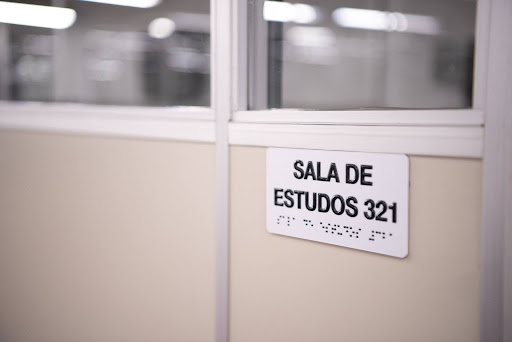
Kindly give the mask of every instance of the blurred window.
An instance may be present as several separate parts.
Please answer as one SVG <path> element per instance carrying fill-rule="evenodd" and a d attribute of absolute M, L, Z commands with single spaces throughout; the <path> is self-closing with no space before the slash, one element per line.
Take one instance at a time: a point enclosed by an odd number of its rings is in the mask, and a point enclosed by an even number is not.
<path fill-rule="evenodd" d="M 50 101 L 116 105 L 151 106 L 210 106 L 210 25 L 208 0 L 44 0 L 0 2 L 0 99 L 19 101 Z"/>
<path fill-rule="evenodd" d="M 305 0 L 299 3 L 257 0 L 250 3 L 252 16 L 250 63 L 250 107 L 254 109 L 275 108 L 296 108 L 324 110 L 386 108 L 468 108 L 472 106 L 473 67 L 476 1 L 470 0 L 386 0 L 382 1 L 366 0 L 329 0 L 325 1 Z M 267 51 L 259 51 L 264 44 Z"/>

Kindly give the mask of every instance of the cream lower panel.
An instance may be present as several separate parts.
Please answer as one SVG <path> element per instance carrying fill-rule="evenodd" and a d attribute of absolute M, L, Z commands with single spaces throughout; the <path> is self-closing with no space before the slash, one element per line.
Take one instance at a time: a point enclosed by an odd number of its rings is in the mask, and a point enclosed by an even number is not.
<path fill-rule="evenodd" d="M 23 133 L 1 131 L 0 136 L 0 341 L 19 342 L 101 342 L 214 341 L 214 232 L 215 146 L 210 144 L 180 143 Z"/>
<path fill-rule="evenodd" d="M 379 341 L 407 341 L 466 342 L 478 340 L 479 312 L 479 247 L 481 207 L 481 161 L 473 159 L 453 159 L 410 156 L 410 236 L 408 257 L 401 259 L 288 237 L 267 233 L 265 226 L 265 148 L 245 147 L 231 147 L 231 225 L 230 328 L 231 342 L 267 341 L 288 342 Z"/>

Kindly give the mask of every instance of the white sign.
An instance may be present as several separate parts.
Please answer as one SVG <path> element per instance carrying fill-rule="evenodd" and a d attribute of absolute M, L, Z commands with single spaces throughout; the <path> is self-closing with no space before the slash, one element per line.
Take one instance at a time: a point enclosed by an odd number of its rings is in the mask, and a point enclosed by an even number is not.
<path fill-rule="evenodd" d="M 268 148 L 267 156 L 267 230 L 271 233 L 284 235 L 403 258 L 408 255 L 408 204 L 409 182 L 409 161 L 406 155 L 291 149 Z"/>

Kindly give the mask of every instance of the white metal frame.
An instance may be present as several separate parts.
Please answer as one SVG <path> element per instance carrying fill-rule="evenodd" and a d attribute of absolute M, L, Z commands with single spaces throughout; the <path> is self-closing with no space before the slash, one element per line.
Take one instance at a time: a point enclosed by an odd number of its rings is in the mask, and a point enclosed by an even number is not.
<path fill-rule="evenodd" d="M 485 121 L 483 197 L 481 252 L 480 342 L 493 342 L 512 341 L 512 78 L 512 41 L 509 35 L 512 30 L 512 2 L 508 0 L 493 0 L 480 5 L 483 12 L 488 15 L 489 30 L 485 57 L 488 64 L 488 69 L 485 74 L 486 87 L 482 88 L 485 104 Z"/>
<path fill-rule="evenodd" d="M 385 110 L 311 111 L 292 109 L 247 110 L 247 105 L 250 101 L 257 108 L 261 108 L 261 101 L 266 99 L 265 92 L 260 89 L 264 83 L 261 76 L 250 81 L 254 89 L 249 95 L 246 83 L 237 85 L 239 91 L 234 108 L 239 109 L 233 112 L 229 128 L 229 144 L 271 147 L 304 147 L 335 150 L 347 150 L 367 152 L 409 153 L 422 155 L 481 158 L 483 154 L 484 111 L 487 56 L 485 49 L 488 33 L 489 1 L 479 0 L 476 40 L 477 52 L 475 58 L 474 90 L 473 94 L 474 104 L 472 109 L 462 110 L 445 109 L 437 110 Z M 265 75 L 264 63 L 247 64 L 248 36 L 235 36 L 239 56 L 243 56 L 232 70 L 241 75 Z M 249 55 L 261 56 L 265 49 L 249 47 Z M 235 0 L 232 1 L 245 9 L 241 12 L 247 18 L 247 1 Z M 250 36 L 265 37 L 264 31 L 257 22 L 253 26 L 255 30 L 261 30 Z M 260 9 L 263 0 L 253 0 L 253 7 Z M 247 22 L 243 21 L 238 26 L 238 30 L 247 30 Z M 370 129 L 363 126 L 379 126 Z"/>
<path fill-rule="evenodd" d="M 233 33 L 232 24 L 234 9 L 230 0 L 211 0 L 212 36 L 212 63 L 213 67 L 212 98 L 212 103 L 215 110 L 216 148 L 216 212 L 215 281 L 215 342 L 227 342 L 229 338 L 229 151 L 227 126 L 230 118 L 233 102 L 233 92 L 232 81 L 234 76 L 232 70 Z"/>
<path fill-rule="evenodd" d="M 211 0 L 212 16 L 212 109 L 200 108 L 185 109 L 179 108 L 140 108 L 58 104 L 17 104 L 9 102 L 0 102 L 0 126 L 19 129 L 37 129 L 89 134 L 101 134 L 150 138 L 208 142 L 214 142 L 216 131 L 215 117 L 227 116 L 227 135 L 230 144 L 237 145 L 304 147 L 311 141 L 315 148 L 365 151 L 374 152 L 379 149 L 375 142 L 382 143 L 386 152 L 459 157 L 482 157 L 487 58 L 486 49 L 490 8 L 490 0 L 479 0 L 474 89 L 474 109 L 464 110 L 435 110 L 331 111 L 271 110 L 247 111 L 248 96 L 247 77 L 249 73 L 248 63 L 247 0 L 229 0 L 229 9 L 218 10 L 226 0 Z M 230 33 L 219 41 L 215 39 L 217 31 L 215 17 L 224 25 L 230 25 Z M 222 89 L 214 73 L 230 80 L 230 88 Z M 231 65 L 219 73 L 217 64 L 225 64 L 227 60 L 231 61 Z M 229 102 L 229 108 L 221 105 L 224 99 Z M 300 139 L 301 134 L 309 139 Z M 225 54 L 222 59 L 217 57 L 221 54 Z"/>
<path fill-rule="evenodd" d="M 510 0 L 478 0 L 475 60 L 473 110 L 342 111 L 260 110 L 247 112 L 248 94 L 248 63 L 247 0 L 211 0 L 212 52 L 212 108 L 139 108 L 84 105 L 0 102 L 0 128 L 59 132 L 216 143 L 216 282 L 215 341 L 228 342 L 229 335 L 229 145 L 298 147 L 322 149 L 398 153 L 439 156 L 482 158 L 484 162 L 482 238 L 481 342 L 507 341 L 512 339 L 512 328 L 504 323 L 512 320 L 512 250 L 511 213 L 512 173 L 511 74 L 512 47 L 507 32 L 512 32 L 512 10 Z"/>
<path fill-rule="evenodd" d="M 84 105 L 80 104 L 64 104 L 19 102 L 0 102 L 0 128 L 80 134 L 113 136 L 154 139 L 193 141 L 214 143 L 215 139 L 214 114 L 212 109 L 199 107 L 183 108 L 158 108 Z"/>
<path fill-rule="evenodd" d="M 314 111 L 282 109 L 272 109 L 274 110 L 256 111 L 238 111 L 233 114 L 233 121 L 242 123 L 275 123 L 284 124 L 288 123 L 303 124 L 312 124 L 382 126 L 479 126 L 484 124 L 483 110 L 473 109 L 423 110 L 365 110 L 329 111 Z"/>
<path fill-rule="evenodd" d="M 241 123 L 230 123 L 229 142 L 233 145 L 262 146 L 332 150 L 371 152 L 401 153 L 433 156 L 481 158 L 482 154 L 483 131 L 481 127 L 451 127 L 409 126 L 370 126 L 273 124 Z"/>

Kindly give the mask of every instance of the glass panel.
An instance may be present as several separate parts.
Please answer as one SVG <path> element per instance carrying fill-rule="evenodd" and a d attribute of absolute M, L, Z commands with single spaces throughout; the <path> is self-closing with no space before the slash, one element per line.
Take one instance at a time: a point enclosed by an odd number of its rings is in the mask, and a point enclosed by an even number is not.
<path fill-rule="evenodd" d="M 296 108 L 326 110 L 384 108 L 467 108 L 472 106 L 472 80 L 476 2 L 468 0 L 356 0 L 329 0 L 325 1 L 307 0 L 297 3 L 261 0 L 253 2 L 252 13 L 256 13 L 251 30 L 252 50 L 250 61 L 250 105 L 252 109 L 271 108 Z M 259 50 L 265 43 L 267 51 L 264 55 Z M 267 58 L 255 58 L 256 54 Z M 266 72 L 266 77 L 257 76 Z M 263 87 L 268 91 L 257 90 Z"/>
<path fill-rule="evenodd" d="M 208 0 L 52 0 L 35 0 L 31 1 L 0 2 L 0 98 L 4 100 L 27 101 L 54 101 L 117 105 L 156 106 L 210 106 L 210 33 Z M 26 4 L 38 4 L 31 7 Z"/>

